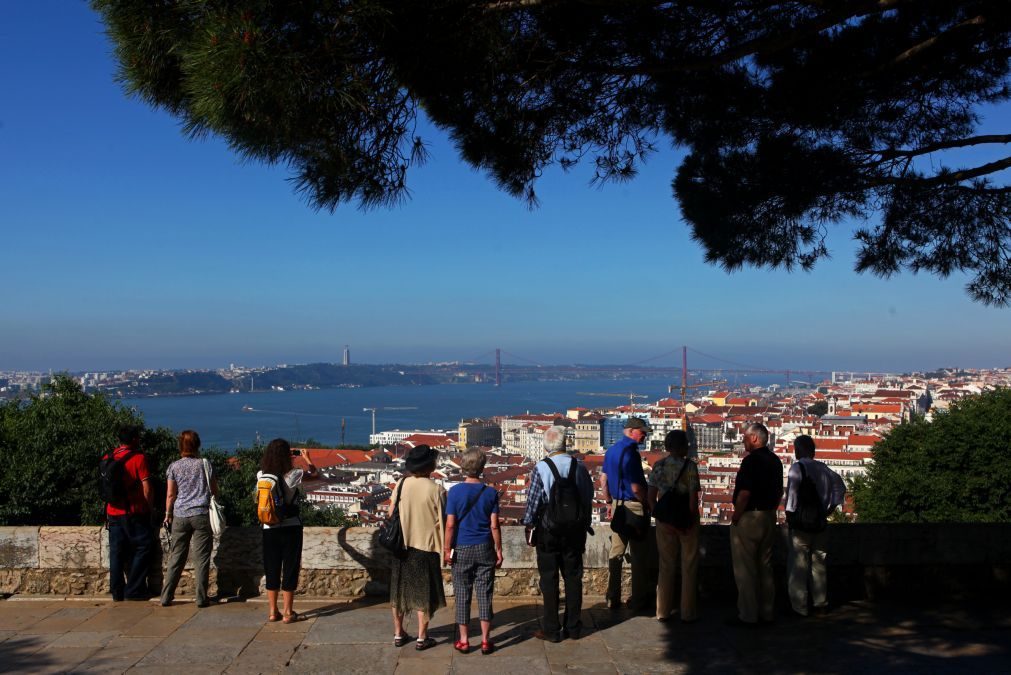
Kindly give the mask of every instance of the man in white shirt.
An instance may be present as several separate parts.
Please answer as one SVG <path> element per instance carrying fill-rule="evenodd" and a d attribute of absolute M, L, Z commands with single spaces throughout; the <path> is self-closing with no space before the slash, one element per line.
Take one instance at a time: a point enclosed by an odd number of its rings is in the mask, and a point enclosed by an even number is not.
<path fill-rule="evenodd" d="M 825 517 L 842 504 L 845 493 L 845 485 L 841 477 L 822 462 L 814 460 L 816 446 L 813 439 L 806 435 L 801 435 L 794 440 L 795 460 L 788 473 L 785 508 L 789 527 L 788 590 L 793 611 L 800 616 L 808 616 L 808 588 L 810 583 L 811 602 L 816 613 L 823 613 L 827 608 L 827 575 L 825 562 L 827 554 L 827 530 L 824 523 Z M 822 507 L 820 522 L 812 527 L 809 523 L 805 524 L 800 516 L 802 508 L 801 485 L 805 478 L 811 480 L 817 493 L 818 504 Z"/>

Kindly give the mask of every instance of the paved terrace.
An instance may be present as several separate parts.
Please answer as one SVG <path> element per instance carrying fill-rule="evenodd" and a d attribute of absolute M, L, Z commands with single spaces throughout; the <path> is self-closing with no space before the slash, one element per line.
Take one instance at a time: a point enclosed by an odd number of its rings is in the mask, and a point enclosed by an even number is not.
<path fill-rule="evenodd" d="M 758 628 L 733 628 L 723 622 L 734 611 L 730 603 L 705 606 L 697 624 L 659 624 L 652 617 L 613 613 L 590 600 L 582 618 L 587 628 L 582 640 L 549 645 L 533 637 L 540 608 L 536 599 L 498 600 L 493 637 L 500 648 L 491 656 L 457 654 L 452 648 L 452 606 L 435 614 L 430 633 L 440 645 L 420 653 L 411 645 L 394 649 L 388 605 L 361 600 L 344 602 L 296 600 L 307 620 L 288 625 L 265 622 L 266 604 L 256 600 L 221 603 L 199 611 L 190 601 L 163 608 L 154 603 L 114 603 L 100 599 L 14 598 L 0 602 L 0 672 L 159 673 L 272 673 L 276 672 L 403 673 L 650 673 L 654 672 L 831 673 L 994 673 L 1011 671 L 1011 616 L 1004 606 L 991 609 L 950 606 L 934 609 L 852 602 L 836 607 L 828 616 L 804 620 L 783 615 L 775 624 Z"/>

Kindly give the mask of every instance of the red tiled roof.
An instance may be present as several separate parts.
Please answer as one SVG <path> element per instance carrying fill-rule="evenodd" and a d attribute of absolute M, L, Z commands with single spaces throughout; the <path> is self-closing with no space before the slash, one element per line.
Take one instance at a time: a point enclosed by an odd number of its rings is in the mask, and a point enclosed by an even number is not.
<path fill-rule="evenodd" d="M 405 438 L 401 443 L 415 447 L 423 444 L 435 448 L 448 447 L 452 445 L 453 441 L 448 435 L 442 434 L 414 434 Z"/>
<path fill-rule="evenodd" d="M 850 408 L 855 412 L 895 413 L 896 414 L 901 413 L 902 409 L 902 406 L 898 404 L 855 404 Z"/>
<path fill-rule="evenodd" d="M 525 466 L 518 466 L 512 467 L 499 471 L 486 473 L 483 480 L 489 484 L 494 484 L 517 480 L 519 478 L 524 477 L 530 472 Z"/>
<path fill-rule="evenodd" d="M 816 454 L 816 459 L 824 461 L 826 460 L 853 459 L 873 459 L 873 453 L 868 451 L 823 451 L 819 448 Z"/>
<path fill-rule="evenodd" d="M 372 458 L 370 451 L 347 449 L 328 449 L 316 448 L 310 449 L 296 448 L 301 454 L 293 458 L 293 467 L 307 469 L 306 457 L 318 468 L 325 468 L 370 462 Z"/>
<path fill-rule="evenodd" d="M 847 438 L 835 437 L 825 438 L 827 437 L 816 437 L 814 440 L 817 450 L 817 452 L 820 456 L 822 450 L 842 450 L 847 446 L 848 440 Z"/>

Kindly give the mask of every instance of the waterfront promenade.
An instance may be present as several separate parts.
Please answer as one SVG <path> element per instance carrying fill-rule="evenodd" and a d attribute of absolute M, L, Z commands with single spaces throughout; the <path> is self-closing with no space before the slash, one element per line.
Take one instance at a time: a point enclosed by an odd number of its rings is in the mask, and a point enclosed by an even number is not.
<path fill-rule="evenodd" d="M 430 633 L 440 645 L 421 653 L 411 645 L 394 649 L 388 605 L 370 601 L 297 601 L 307 620 L 288 625 L 265 622 L 266 604 L 256 600 L 221 603 L 200 611 L 189 601 L 165 609 L 154 603 L 113 603 L 104 598 L 78 599 L 15 596 L 0 603 L 0 672 L 159 673 L 433 673 L 689 673 L 923 673 L 1008 672 L 1011 667 L 1011 616 L 1004 609 L 948 605 L 942 608 L 846 603 L 824 617 L 802 620 L 781 614 L 773 625 L 750 629 L 727 626 L 724 620 L 734 612 L 731 602 L 705 606 L 698 622 L 660 624 L 651 617 L 609 612 L 598 599 L 588 598 L 583 620 L 587 628 L 581 640 L 549 645 L 533 637 L 539 610 L 537 598 L 498 600 L 493 636 L 499 648 L 494 655 L 458 654 L 451 647 L 452 606 L 435 614 Z"/>

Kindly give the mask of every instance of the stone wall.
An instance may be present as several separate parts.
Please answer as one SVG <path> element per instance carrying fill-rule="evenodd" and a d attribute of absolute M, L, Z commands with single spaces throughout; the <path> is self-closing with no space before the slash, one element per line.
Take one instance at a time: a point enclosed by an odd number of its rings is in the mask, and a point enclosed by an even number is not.
<path fill-rule="evenodd" d="M 959 597 L 1008 598 L 1011 581 L 1011 524 L 884 525 L 880 524 L 830 525 L 830 593 L 835 600 L 896 596 L 919 597 L 929 588 L 930 599 Z M 108 534 L 102 527 L 0 527 L 0 592 L 9 594 L 100 595 L 108 593 Z M 300 594 L 322 597 L 351 597 L 387 594 L 389 558 L 375 542 L 377 530 L 369 528 L 309 528 L 305 529 Z M 229 528 L 215 544 L 211 570 L 212 592 L 224 597 L 259 595 L 262 591 L 261 535 L 257 528 Z M 504 566 L 497 572 L 496 594 L 506 596 L 529 596 L 538 594 L 534 551 L 525 545 L 522 527 L 503 527 Z M 700 586 L 703 597 L 734 597 L 735 590 L 730 562 L 728 527 L 706 526 L 702 528 Z M 606 586 L 609 530 L 600 527 L 588 540 L 584 563 L 584 592 L 589 596 L 602 596 Z M 777 581 L 784 583 L 785 530 L 776 548 Z M 163 539 L 163 551 L 149 578 L 151 589 L 160 589 L 163 560 L 168 546 Z M 192 577 L 188 567 L 177 594 L 192 595 Z M 444 571 L 448 594 L 453 593 L 449 569 Z"/>

